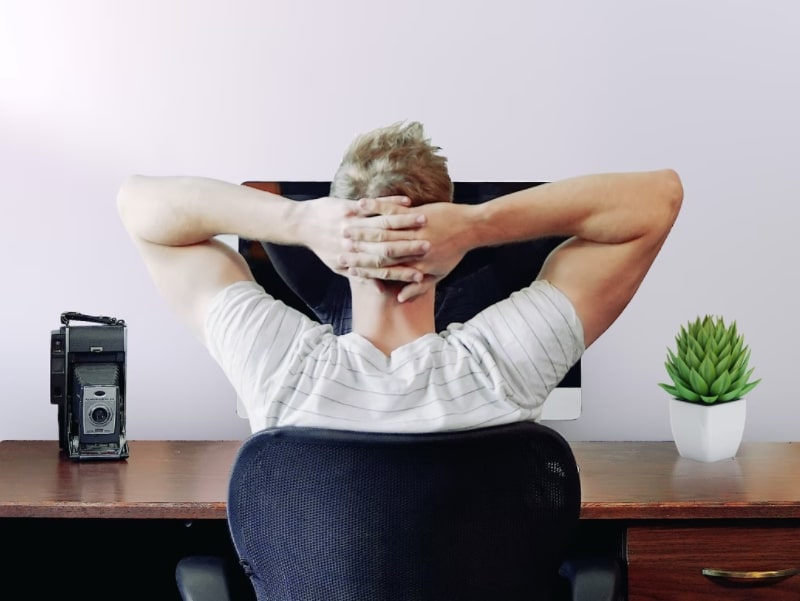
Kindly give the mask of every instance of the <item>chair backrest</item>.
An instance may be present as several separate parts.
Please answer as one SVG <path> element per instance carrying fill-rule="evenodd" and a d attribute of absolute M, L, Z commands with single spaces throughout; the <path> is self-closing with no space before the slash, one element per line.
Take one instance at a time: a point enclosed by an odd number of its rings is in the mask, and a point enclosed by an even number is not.
<path fill-rule="evenodd" d="M 579 521 L 581 480 L 569 443 L 553 429 L 530 421 L 469 431 L 422 434 L 389 434 L 294 428 L 266 430 L 252 435 L 240 448 L 232 471 L 228 503 L 228 519 L 235 548 L 259 599 L 303 601 L 468 601 L 548 599 L 556 582 L 559 563 Z"/>

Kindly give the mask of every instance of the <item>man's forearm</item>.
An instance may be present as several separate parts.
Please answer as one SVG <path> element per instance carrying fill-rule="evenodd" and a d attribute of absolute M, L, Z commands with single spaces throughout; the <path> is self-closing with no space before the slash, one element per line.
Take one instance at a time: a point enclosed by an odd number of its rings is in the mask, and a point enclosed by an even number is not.
<path fill-rule="evenodd" d="M 675 212 L 674 199 L 681 199 L 681 182 L 672 170 L 649 172 L 593 175 L 578 177 L 543 185 L 471 207 L 466 234 L 470 248 L 507 243 L 553 235 L 578 237 L 589 241 L 606 244 L 623 243 L 648 234 L 664 223 L 671 223 L 670 216 Z"/>
<path fill-rule="evenodd" d="M 182 246 L 202 242 L 220 234 L 233 234 L 248 238 L 266 240 L 283 244 L 300 244 L 299 238 L 302 204 L 274 195 L 265 203 L 265 192 L 215 179 L 195 177 L 163 177 L 131 176 L 120 188 L 117 201 L 122 219 L 131 234 L 151 243 L 172 246 Z"/>
<path fill-rule="evenodd" d="M 429 250 L 422 256 L 403 259 L 402 265 L 389 269 L 357 262 L 358 254 L 352 253 L 344 259 L 351 273 L 360 277 L 390 279 L 393 272 L 404 266 L 413 268 L 426 275 L 425 280 L 406 286 L 400 296 L 401 300 L 406 300 L 424 292 L 435 282 L 449 274 L 467 252 L 477 248 L 550 237 L 573 237 L 593 244 L 616 245 L 637 241 L 645 243 L 642 248 L 657 249 L 670 230 L 681 204 L 683 192 L 679 177 L 671 170 L 648 172 L 592 175 L 572 178 L 538 186 L 476 205 L 452 203 L 430 203 L 412 209 L 426 216 L 426 223 L 411 235 L 429 242 Z M 356 251 L 363 251 L 369 243 L 382 240 L 393 232 L 378 230 L 351 231 Z"/>
<path fill-rule="evenodd" d="M 369 220 L 370 212 L 360 209 L 357 201 L 328 197 L 299 202 L 250 187 L 207 178 L 193 177 L 163 177 L 131 176 L 120 188 L 117 201 L 120 215 L 129 233 L 142 241 L 165 246 L 185 246 L 204 242 L 220 234 L 233 234 L 243 238 L 282 245 L 305 246 L 315 253 L 329 269 L 340 274 L 345 268 L 339 257 L 351 242 L 342 235 L 346 227 L 355 219 L 371 224 L 376 221 L 398 231 L 419 227 L 418 214 L 378 215 Z M 362 259 L 369 262 L 382 261 L 385 256 L 419 256 L 428 250 L 426 243 L 406 234 L 399 240 L 380 248 L 376 256 L 366 253 Z M 398 279 L 409 282 L 422 276 L 418 271 L 407 267 Z M 398 198 L 390 197 L 381 201 L 372 200 L 380 205 L 397 206 Z"/>

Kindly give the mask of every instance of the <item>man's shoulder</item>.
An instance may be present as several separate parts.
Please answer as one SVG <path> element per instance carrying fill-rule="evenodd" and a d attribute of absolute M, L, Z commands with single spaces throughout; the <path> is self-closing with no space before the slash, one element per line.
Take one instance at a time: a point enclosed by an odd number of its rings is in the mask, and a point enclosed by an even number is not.
<path fill-rule="evenodd" d="M 241 328 L 253 328 L 267 322 L 282 323 L 281 330 L 293 323 L 292 329 L 306 330 L 321 325 L 305 315 L 273 297 L 258 282 L 251 280 L 242 280 L 231 284 L 222 289 L 214 296 L 209 304 L 206 320 L 206 331 L 222 333 L 226 330 Z"/>
<path fill-rule="evenodd" d="M 274 300 L 264 289 L 259 283 L 253 280 L 241 280 L 230 284 L 220 289 L 212 298 L 210 303 L 209 312 L 222 306 L 230 304 L 235 304 L 256 297 L 267 297 L 271 300 Z"/>
<path fill-rule="evenodd" d="M 514 292 L 506 298 L 492 305 L 467 322 L 473 326 L 491 330 L 494 321 L 508 315 L 516 315 L 524 319 L 529 319 L 531 324 L 541 323 L 551 326 L 557 325 L 561 328 L 565 327 L 576 332 L 581 329 L 579 319 L 575 308 L 567 296 L 551 283 L 544 279 L 536 279 L 527 286 Z"/>

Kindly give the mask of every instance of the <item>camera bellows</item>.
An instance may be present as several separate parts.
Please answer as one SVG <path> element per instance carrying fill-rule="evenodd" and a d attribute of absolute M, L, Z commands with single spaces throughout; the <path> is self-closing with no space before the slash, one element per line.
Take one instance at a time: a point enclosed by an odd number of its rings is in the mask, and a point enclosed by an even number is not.
<path fill-rule="evenodd" d="M 74 383 L 76 388 L 87 386 L 118 386 L 119 382 L 119 365 L 115 363 L 101 363 L 99 364 L 87 364 L 77 365 L 74 370 Z"/>

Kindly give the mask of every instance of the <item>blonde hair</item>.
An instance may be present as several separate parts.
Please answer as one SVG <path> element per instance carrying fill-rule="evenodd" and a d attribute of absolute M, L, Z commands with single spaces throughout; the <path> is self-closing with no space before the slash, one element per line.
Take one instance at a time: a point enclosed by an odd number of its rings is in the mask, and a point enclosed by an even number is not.
<path fill-rule="evenodd" d="M 418 122 L 398 123 L 359 135 L 348 148 L 331 184 L 330 196 L 349 199 L 372 198 L 393 195 L 402 195 L 410 198 L 412 206 L 443 201 L 452 201 L 453 186 L 447 167 L 447 159 L 439 154 L 440 147 L 432 145 L 425 136 L 422 124 Z"/>

